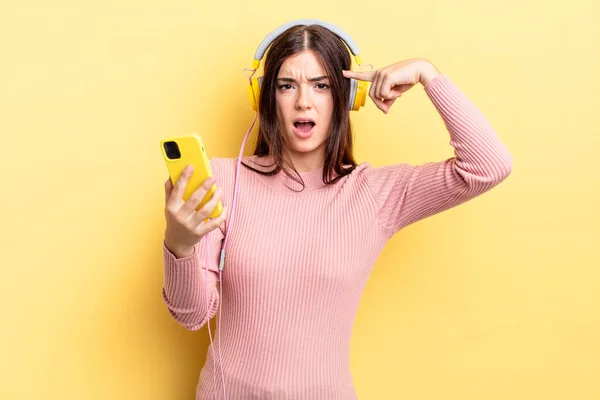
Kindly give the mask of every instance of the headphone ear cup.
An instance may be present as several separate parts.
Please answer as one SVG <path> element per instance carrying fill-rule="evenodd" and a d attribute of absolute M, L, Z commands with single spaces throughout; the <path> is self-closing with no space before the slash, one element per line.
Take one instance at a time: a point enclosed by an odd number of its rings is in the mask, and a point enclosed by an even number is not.
<path fill-rule="evenodd" d="M 349 111 L 358 111 L 365 103 L 367 93 L 368 81 L 362 81 L 351 78 L 350 83 L 350 94 Z"/>
<path fill-rule="evenodd" d="M 249 87 L 249 95 L 251 106 L 254 111 L 258 111 L 259 102 L 260 98 L 260 90 L 262 82 L 262 76 L 258 76 L 260 77 L 254 78 L 251 80 L 251 84 Z"/>
<path fill-rule="evenodd" d="M 355 99 L 354 101 L 355 109 L 356 110 L 365 105 L 366 97 L 367 97 L 368 85 L 368 81 L 357 81 L 357 85 Z"/>

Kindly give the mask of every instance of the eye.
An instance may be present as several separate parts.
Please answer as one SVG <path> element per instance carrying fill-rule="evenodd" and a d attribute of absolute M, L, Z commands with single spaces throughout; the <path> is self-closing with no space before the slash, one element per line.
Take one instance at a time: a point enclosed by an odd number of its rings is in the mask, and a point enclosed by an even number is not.
<path fill-rule="evenodd" d="M 319 88 L 324 90 L 325 89 L 329 88 L 329 85 L 327 84 L 321 83 L 316 86 L 319 86 Z"/>
<path fill-rule="evenodd" d="M 279 85 L 278 88 L 278 89 L 282 90 L 291 88 L 291 85 L 287 84 L 281 84 L 283 85 Z"/>

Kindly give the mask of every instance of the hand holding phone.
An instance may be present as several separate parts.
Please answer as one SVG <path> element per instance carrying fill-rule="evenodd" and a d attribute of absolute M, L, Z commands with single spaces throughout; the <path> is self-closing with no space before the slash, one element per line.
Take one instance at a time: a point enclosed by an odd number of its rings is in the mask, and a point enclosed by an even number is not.
<path fill-rule="evenodd" d="M 169 178 L 165 183 L 165 212 L 167 223 L 165 234 L 165 246 L 178 258 L 194 255 L 194 245 L 200 241 L 204 235 L 217 228 L 225 221 L 227 214 L 227 207 L 225 206 L 218 217 L 214 219 L 208 218 L 222 197 L 222 189 L 218 186 L 213 195 L 207 203 L 196 212 L 196 208 L 205 197 L 215 182 L 212 177 L 206 179 L 198 189 L 191 194 L 186 202 L 182 198 L 192 172 L 192 168 L 185 168 L 174 186 Z"/>
<path fill-rule="evenodd" d="M 165 184 L 166 195 L 165 210 L 167 221 L 167 227 L 165 237 L 165 245 L 177 256 L 184 256 L 193 254 L 195 244 L 201 240 L 204 235 L 220 226 L 226 217 L 221 201 L 222 191 L 216 186 L 206 152 L 201 137 L 196 133 L 166 138 L 160 141 L 161 149 L 169 174 L 169 178 Z"/>

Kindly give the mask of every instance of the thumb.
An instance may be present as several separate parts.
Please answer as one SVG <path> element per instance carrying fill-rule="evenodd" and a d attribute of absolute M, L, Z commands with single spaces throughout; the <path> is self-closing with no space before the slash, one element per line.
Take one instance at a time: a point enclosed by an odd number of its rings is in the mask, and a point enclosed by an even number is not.
<path fill-rule="evenodd" d="M 343 75 L 347 78 L 352 78 L 360 80 L 372 82 L 375 76 L 376 71 L 372 70 L 368 71 L 357 71 L 343 70 Z"/>

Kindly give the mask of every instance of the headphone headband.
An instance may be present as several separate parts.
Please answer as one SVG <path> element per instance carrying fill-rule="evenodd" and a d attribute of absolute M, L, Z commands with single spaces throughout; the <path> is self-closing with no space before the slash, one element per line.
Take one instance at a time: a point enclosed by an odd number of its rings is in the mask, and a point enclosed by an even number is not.
<path fill-rule="evenodd" d="M 286 30 L 294 26 L 303 25 L 319 25 L 328 29 L 338 36 L 342 40 L 344 41 L 352 53 L 355 57 L 357 64 L 361 65 L 360 54 L 358 47 L 352 38 L 344 31 L 335 25 L 328 22 L 316 19 L 298 19 L 281 25 L 265 36 L 263 40 L 259 45 L 255 53 L 253 65 L 253 69 L 257 69 L 267 49 L 276 38 Z"/>
<path fill-rule="evenodd" d="M 329 30 L 337 36 L 340 40 L 344 42 L 354 56 L 357 64 L 362 66 L 358 47 L 350 36 L 341 29 L 333 24 L 321 20 L 313 19 L 298 19 L 281 25 L 269 33 L 262 41 L 259 45 L 255 53 L 253 64 L 252 74 L 248 76 L 250 83 L 248 88 L 248 92 L 251 104 L 253 110 L 258 111 L 260 95 L 262 83 L 262 77 L 253 78 L 254 73 L 256 72 L 265 53 L 274 40 L 286 30 L 292 27 L 300 25 L 319 25 Z M 354 79 L 350 79 L 350 89 L 349 110 L 357 110 L 365 104 L 368 86 L 368 82 Z"/>

